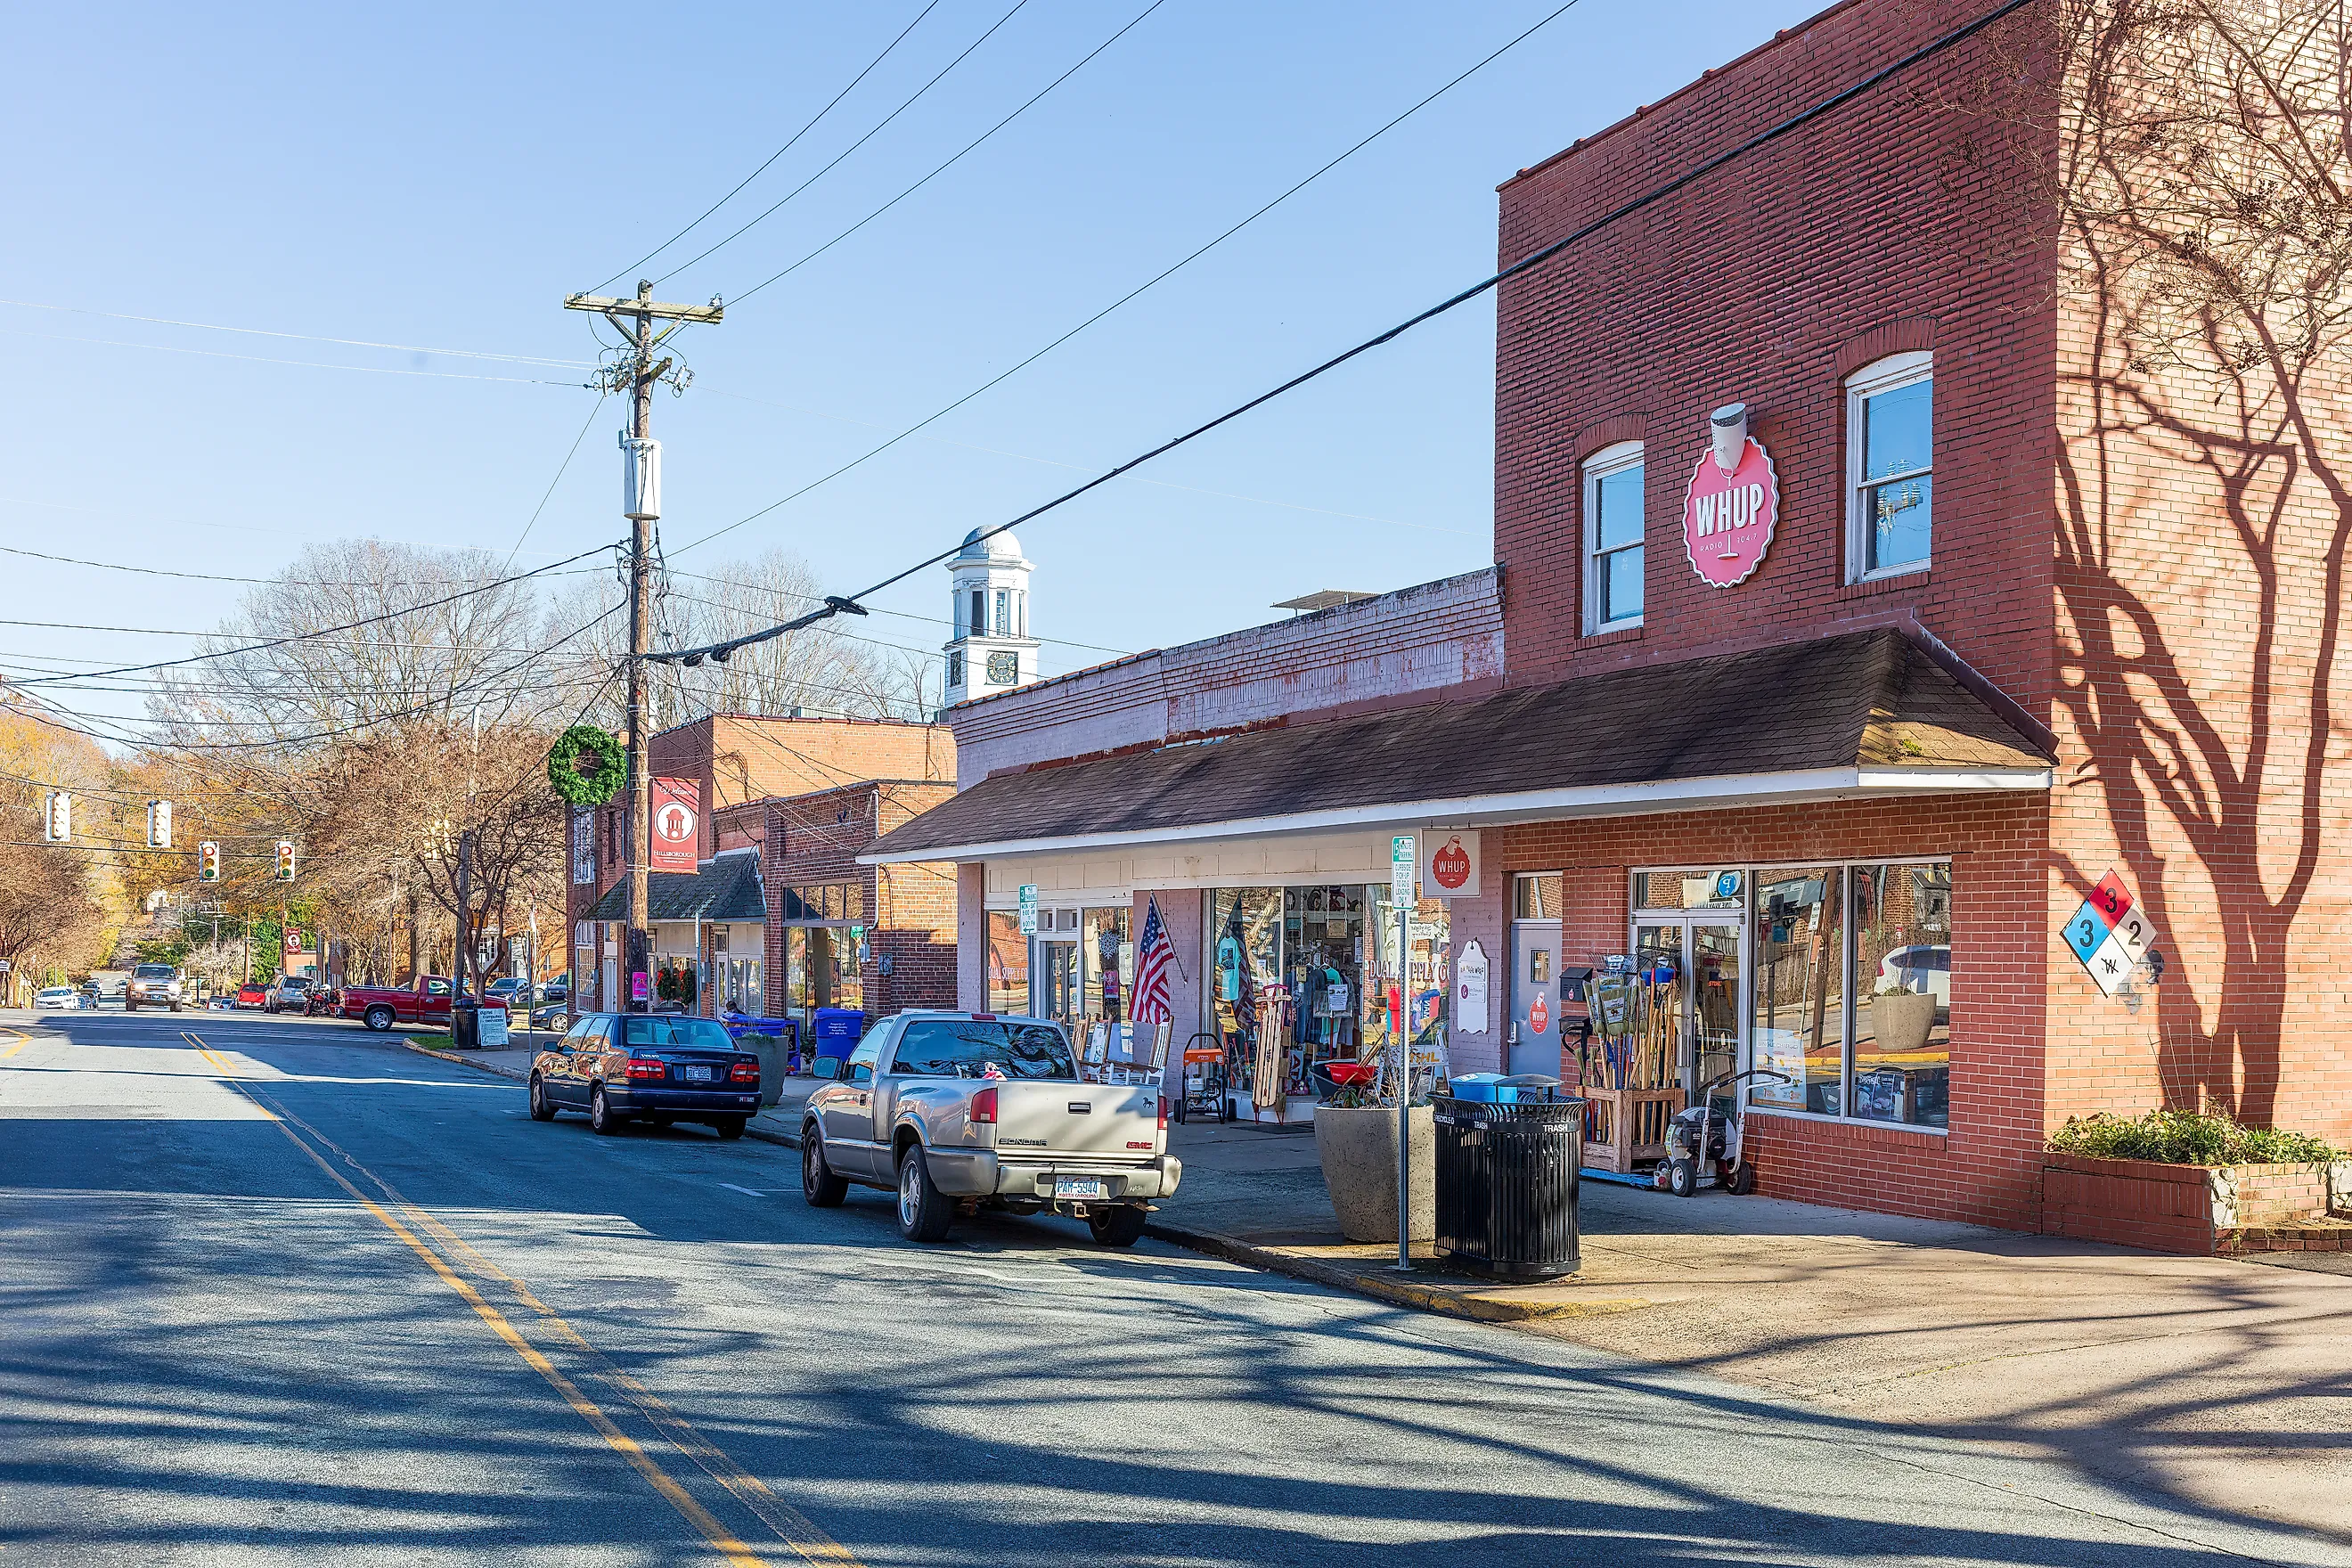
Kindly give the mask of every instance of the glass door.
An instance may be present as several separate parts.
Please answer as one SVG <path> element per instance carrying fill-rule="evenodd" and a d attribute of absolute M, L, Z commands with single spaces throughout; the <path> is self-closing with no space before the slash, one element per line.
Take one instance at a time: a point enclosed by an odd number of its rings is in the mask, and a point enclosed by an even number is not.
<path fill-rule="evenodd" d="M 1738 1068 L 1743 1055 L 1742 926 L 1738 921 L 1701 916 L 1654 917 L 1638 920 L 1633 933 L 1640 984 L 1647 989 L 1649 1037 L 1634 1042 L 1636 1087 L 1680 1087 L 1687 1097 L 1706 1081 Z"/>
<path fill-rule="evenodd" d="M 1070 1032 L 1073 1042 L 1081 1045 L 1084 1003 L 1078 944 L 1074 941 L 1045 941 L 1038 942 L 1039 963 L 1035 1015 L 1062 1023 Z"/>

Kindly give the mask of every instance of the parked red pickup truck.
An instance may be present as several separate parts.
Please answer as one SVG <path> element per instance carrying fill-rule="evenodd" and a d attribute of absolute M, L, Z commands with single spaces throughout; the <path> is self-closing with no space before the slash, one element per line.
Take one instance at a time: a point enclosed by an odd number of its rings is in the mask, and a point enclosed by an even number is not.
<path fill-rule="evenodd" d="M 447 977 L 420 974 L 407 989 L 349 986 L 341 991 L 340 1016 L 361 1019 L 371 1030 L 388 1031 L 399 1023 L 448 1024 L 453 987 Z M 492 1000 L 482 1003 L 485 1008 L 504 1011 L 504 1004 Z"/>

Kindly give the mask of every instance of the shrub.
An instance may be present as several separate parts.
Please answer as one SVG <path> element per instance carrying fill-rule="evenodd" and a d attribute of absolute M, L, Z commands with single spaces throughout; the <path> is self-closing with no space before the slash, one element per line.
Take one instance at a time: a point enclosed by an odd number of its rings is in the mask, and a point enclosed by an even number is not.
<path fill-rule="evenodd" d="M 2158 1110 L 2129 1119 L 2103 1114 L 2072 1119 L 2048 1140 L 2049 1152 L 2093 1158 L 2141 1160 L 2171 1163 L 2210 1165 L 2318 1163 L 2342 1157 L 2327 1142 L 2306 1133 L 2245 1126 L 2224 1115 Z"/>

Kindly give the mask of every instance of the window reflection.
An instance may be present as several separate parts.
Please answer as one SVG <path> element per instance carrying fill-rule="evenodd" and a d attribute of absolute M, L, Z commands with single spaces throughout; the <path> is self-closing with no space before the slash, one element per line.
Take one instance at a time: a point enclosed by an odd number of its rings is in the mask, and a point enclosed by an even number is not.
<path fill-rule="evenodd" d="M 1834 1115 L 1843 1109 L 1844 1019 L 1842 867 L 1757 872 L 1753 951 L 1756 968 L 1752 1007 L 1753 1066 L 1787 1075 L 1787 1082 L 1759 1077 L 1750 1085 L 1751 1103 Z"/>
<path fill-rule="evenodd" d="M 1952 885 L 1948 865 L 1900 865 L 1854 869 L 1853 911 L 1855 988 L 1859 994 L 1854 1031 L 1852 1114 L 1876 1121 L 1948 1126 Z"/>

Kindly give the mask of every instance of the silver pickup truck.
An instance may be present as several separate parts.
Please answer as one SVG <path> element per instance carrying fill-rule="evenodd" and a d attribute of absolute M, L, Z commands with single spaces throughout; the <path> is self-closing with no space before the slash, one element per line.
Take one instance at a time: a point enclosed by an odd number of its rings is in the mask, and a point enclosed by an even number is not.
<path fill-rule="evenodd" d="M 1167 1108 L 1156 1087 L 1097 1085 L 1080 1081 L 1069 1039 L 1058 1024 L 1038 1018 L 961 1012 L 908 1011 L 877 1022 L 848 1058 L 841 1079 L 818 1089 L 808 1100 L 801 1131 L 804 1197 L 814 1206 L 842 1204 L 850 1183 L 897 1190 L 898 1227 L 912 1241 L 941 1241 L 956 1215 L 986 1207 L 1016 1213 L 1066 1212 L 1086 1217 L 1097 1242 L 1129 1247 L 1140 1237 L 1150 1201 L 1175 1193 L 1181 1163 L 1166 1151 Z"/>

